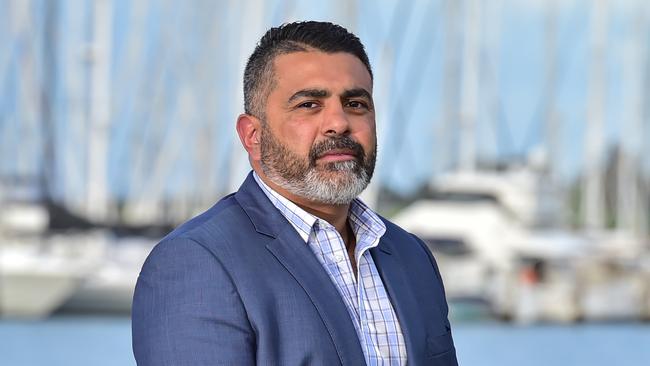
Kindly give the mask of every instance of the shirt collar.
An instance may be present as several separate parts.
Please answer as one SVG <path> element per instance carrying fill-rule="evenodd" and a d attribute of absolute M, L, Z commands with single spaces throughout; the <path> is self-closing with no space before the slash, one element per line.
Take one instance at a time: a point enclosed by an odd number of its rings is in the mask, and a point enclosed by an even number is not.
<path fill-rule="evenodd" d="M 253 171 L 253 177 L 262 190 L 272 203 L 282 214 L 296 230 L 303 240 L 307 243 L 311 232 L 315 224 L 319 221 L 319 225 L 332 226 L 329 223 L 311 214 L 298 206 L 294 203 L 271 188 Z M 379 216 L 375 213 L 364 203 L 356 197 L 351 203 L 348 216 L 353 230 L 357 237 L 364 236 L 369 236 L 371 240 L 369 241 L 370 247 L 376 246 L 386 230 L 386 226 Z"/>

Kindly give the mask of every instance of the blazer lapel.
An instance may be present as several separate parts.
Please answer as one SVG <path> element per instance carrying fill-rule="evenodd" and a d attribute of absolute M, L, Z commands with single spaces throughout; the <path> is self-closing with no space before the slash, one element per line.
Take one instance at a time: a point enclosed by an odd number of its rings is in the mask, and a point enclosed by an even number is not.
<path fill-rule="evenodd" d="M 253 223 L 258 232 L 275 238 L 265 246 L 303 289 L 314 305 L 331 337 L 340 359 L 343 365 L 361 365 L 365 363 L 362 349 L 349 314 L 345 305 L 333 283 L 314 255 L 295 230 L 272 204 L 258 186 L 251 174 L 236 194 L 236 198 Z"/>
<path fill-rule="evenodd" d="M 277 239 L 267 244 L 267 248 L 278 260 L 302 287 L 313 303 L 330 335 L 343 365 L 360 365 L 365 363 L 363 353 L 355 330 L 348 312 L 337 290 L 329 277 L 308 247 L 294 231 L 292 226 L 278 234 Z"/>
<path fill-rule="evenodd" d="M 381 240 L 379 245 L 371 250 L 371 254 L 381 277 L 399 321 L 404 337 L 406 345 L 408 359 L 414 361 L 418 359 L 418 345 L 422 344 L 422 340 L 426 338 L 420 319 L 420 310 L 417 305 L 416 298 L 412 291 L 412 287 L 401 266 L 396 257 L 392 252 L 393 248 L 392 242 L 384 236 Z"/>

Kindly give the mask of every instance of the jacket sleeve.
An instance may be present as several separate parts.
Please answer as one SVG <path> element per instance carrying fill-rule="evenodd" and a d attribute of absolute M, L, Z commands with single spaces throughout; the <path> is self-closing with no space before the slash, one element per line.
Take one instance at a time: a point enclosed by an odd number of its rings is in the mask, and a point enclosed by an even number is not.
<path fill-rule="evenodd" d="M 144 264 L 136 285 L 132 313 L 132 339 L 134 356 L 139 366 L 230 365 L 253 365 L 255 361 L 255 337 L 239 295 L 230 276 L 216 257 L 202 245 L 190 239 L 175 238 L 161 242 L 156 246 Z"/>

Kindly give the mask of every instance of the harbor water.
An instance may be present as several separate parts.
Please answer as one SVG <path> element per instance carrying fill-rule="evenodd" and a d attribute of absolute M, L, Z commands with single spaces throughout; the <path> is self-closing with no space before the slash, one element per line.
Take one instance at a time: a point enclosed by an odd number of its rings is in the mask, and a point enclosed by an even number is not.
<path fill-rule="evenodd" d="M 461 322 L 454 324 L 454 336 L 460 364 L 467 366 L 543 366 L 584 365 L 593 366 L 606 365 L 645 366 L 650 365 L 650 325 L 641 323 L 624 323 L 580 324 L 567 326 L 551 325 L 518 326 L 503 323 L 481 321 L 477 322 Z M 130 319 L 123 316 L 99 316 L 59 315 L 42 321 L 0 321 L 0 365 L 7 366 L 130 366 L 135 365 L 131 351 Z"/>

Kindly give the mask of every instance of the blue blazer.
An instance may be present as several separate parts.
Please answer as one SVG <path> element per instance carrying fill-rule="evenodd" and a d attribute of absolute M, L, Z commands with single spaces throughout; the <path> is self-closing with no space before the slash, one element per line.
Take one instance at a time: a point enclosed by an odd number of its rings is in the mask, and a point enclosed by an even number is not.
<path fill-rule="evenodd" d="M 239 191 L 224 198 L 207 211 L 184 224 L 164 238 L 153 250 L 144 264 L 136 286 L 132 314 L 133 351 L 139 366 L 269 365 L 365 365 L 364 357 L 353 323 L 337 290 L 315 256 L 290 224 L 272 204 L 249 174 Z M 420 240 L 385 219 L 387 230 L 376 248 L 370 251 L 398 316 L 405 339 L 409 365 L 458 365 L 447 315 L 448 310 L 441 278 L 433 257 Z"/>

